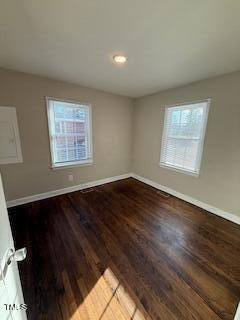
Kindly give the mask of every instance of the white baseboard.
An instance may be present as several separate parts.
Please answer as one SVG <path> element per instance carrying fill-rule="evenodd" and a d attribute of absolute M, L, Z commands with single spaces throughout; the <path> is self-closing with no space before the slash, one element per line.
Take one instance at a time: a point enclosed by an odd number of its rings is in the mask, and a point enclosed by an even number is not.
<path fill-rule="evenodd" d="M 7 201 L 7 206 L 8 208 L 23 204 L 29 203 L 35 201 L 44 199 L 52 197 L 59 195 L 68 193 L 100 185 L 128 178 L 132 176 L 131 172 L 126 174 L 120 175 L 106 178 L 81 184 L 74 186 L 56 190 L 51 191 L 43 193 L 20 198 L 13 200 Z"/>
<path fill-rule="evenodd" d="M 228 220 L 237 224 L 240 224 L 240 217 L 239 217 L 234 214 L 227 212 L 215 207 L 210 205 L 191 197 L 174 190 L 165 186 L 159 184 L 153 181 L 133 173 L 132 172 L 132 177 L 155 188 L 161 190 L 170 194 L 185 201 L 195 205 L 212 213 Z"/>
<path fill-rule="evenodd" d="M 164 191 L 185 201 L 195 205 L 223 218 L 240 225 L 240 217 L 200 201 L 196 199 L 181 193 L 165 186 L 159 184 L 153 181 L 138 175 L 134 173 L 129 173 L 121 175 L 102 179 L 85 183 L 74 186 L 42 193 L 13 200 L 7 201 L 7 206 L 8 208 L 27 203 L 52 197 L 59 195 L 68 193 L 100 185 L 132 177 L 157 189 Z"/>

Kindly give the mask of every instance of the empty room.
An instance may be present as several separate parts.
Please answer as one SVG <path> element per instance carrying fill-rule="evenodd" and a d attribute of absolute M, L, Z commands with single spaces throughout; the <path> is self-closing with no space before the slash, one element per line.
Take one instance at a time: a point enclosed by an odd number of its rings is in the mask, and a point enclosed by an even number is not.
<path fill-rule="evenodd" d="M 240 320 L 240 41 L 240 2 L 235 0 L 121 0 L 0 0 L 0 283 L 0 320 Z"/>

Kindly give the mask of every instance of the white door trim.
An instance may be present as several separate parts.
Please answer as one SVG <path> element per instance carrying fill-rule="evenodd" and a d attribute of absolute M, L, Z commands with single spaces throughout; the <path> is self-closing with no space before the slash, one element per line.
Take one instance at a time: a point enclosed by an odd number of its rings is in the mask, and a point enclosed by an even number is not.
<path fill-rule="evenodd" d="M 240 302 L 238 305 L 234 319 L 235 320 L 240 320 Z"/>

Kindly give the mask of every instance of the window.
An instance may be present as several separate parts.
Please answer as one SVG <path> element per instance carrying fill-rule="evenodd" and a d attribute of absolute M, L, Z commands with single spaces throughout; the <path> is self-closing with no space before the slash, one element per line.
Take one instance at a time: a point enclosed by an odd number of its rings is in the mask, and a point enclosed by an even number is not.
<path fill-rule="evenodd" d="M 161 153 L 160 164 L 161 166 L 178 170 L 195 175 L 199 174 L 206 125 L 210 100 L 208 99 L 201 101 L 192 103 L 169 107 L 166 108 L 165 113 L 164 128 L 163 133 Z"/>
<path fill-rule="evenodd" d="M 91 107 L 90 105 L 58 100 L 53 98 L 47 98 L 48 118 L 50 142 L 52 162 L 52 167 L 57 167 L 82 164 L 92 163 L 91 129 Z"/>

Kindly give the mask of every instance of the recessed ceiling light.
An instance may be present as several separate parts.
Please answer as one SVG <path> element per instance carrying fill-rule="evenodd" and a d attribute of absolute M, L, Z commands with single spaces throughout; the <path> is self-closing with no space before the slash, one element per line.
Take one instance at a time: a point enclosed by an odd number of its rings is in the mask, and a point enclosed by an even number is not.
<path fill-rule="evenodd" d="M 114 55 L 113 58 L 114 62 L 118 64 L 122 64 L 126 63 L 127 59 L 127 57 L 122 55 Z"/>

